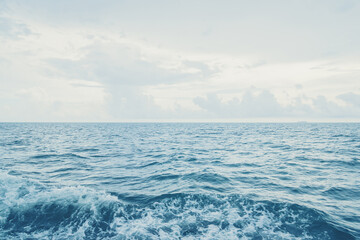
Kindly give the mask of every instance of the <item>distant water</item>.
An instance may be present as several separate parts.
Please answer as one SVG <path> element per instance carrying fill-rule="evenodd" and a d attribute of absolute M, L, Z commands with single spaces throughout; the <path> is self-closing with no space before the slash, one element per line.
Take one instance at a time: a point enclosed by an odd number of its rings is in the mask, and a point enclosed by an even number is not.
<path fill-rule="evenodd" d="M 360 239 L 360 124 L 312 124 L 308 123 L 278 124 L 164 124 L 146 123 L 132 124 L 0 123 L 0 239 L 255 239 Z"/>

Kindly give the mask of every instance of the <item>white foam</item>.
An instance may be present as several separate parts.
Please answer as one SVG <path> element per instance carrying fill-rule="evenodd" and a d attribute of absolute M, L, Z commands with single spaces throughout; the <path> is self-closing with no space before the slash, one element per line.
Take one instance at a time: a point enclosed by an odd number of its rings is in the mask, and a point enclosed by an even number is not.
<path fill-rule="evenodd" d="M 286 204 L 280 208 L 278 214 L 266 209 L 266 203 L 247 201 L 239 196 L 235 198 L 217 196 L 195 195 L 175 195 L 143 207 L 121 203 L 117 198 L 107 193 L 83 187 L 46 186 L 38 182 L 28 180 L 18 177 L 11 176 L 1 173 L 0 178 L 1 183 L 0 194 L 0 210 L 1 224 L 5 223 L 10 211 L 25 212 L 37 205 L 46 206 L 54 202 L 64 207 L 75 206 L 76 217 L 87 217 L 80 221 L 81 225 L 74 227 L 71 222 L 56 230 L 52 228 L 27 233 L 26 228 L 12 239 L 32 237 L 40 239 L 51 237 L 55 239 L 59 238 L 66 239 L 85 239 L 94 231 L 94 225 L 102 219 L 102 209 L 110 211 L 115 215 L 106 222 L 108 229 L 103 232 L 94 233 L 104 239 L 130 239 L 134 238 L 173 239 L 247 239 L 257 235 L 262 236 L 266 239 L 302 239 L 309 236 L 305 230 L 301 236 L 295 236 L 279 228 L 286 218 L 289 224 L 302 224 L 306 226 L 308 219 L 299 219 L 299 213 L 288 209 Z M 114 236 L 105 236 L 107 232 L 112 232 Z"/>

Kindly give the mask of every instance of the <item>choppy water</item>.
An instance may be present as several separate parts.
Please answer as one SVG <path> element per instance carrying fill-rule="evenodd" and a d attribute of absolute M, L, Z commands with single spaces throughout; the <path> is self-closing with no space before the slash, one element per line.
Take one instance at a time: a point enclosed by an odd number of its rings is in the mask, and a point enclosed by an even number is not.
<path fill-rule="evenodd" d="M 130 124 L 0 123 L 0 239 L 346 239 L 360 239 L 360 124 L 188 124 Z"/>

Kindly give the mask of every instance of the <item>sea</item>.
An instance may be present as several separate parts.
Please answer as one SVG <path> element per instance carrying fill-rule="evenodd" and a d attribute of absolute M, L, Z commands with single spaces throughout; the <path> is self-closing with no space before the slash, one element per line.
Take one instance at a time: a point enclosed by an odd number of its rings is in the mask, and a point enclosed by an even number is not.
<path fill-rule="evenodd" d="M 360 239 L 360 123 L 294 123 L 0 123 L 0 239 L 151 239 L 314 239 L 334 239 L 345 240 Z"/>

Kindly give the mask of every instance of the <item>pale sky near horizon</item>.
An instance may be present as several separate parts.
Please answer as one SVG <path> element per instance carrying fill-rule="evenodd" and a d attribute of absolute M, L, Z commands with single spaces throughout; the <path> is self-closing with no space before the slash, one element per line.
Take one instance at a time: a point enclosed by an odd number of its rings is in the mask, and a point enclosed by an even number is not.
<path fill-rule="evenodd" d="M 360 121 L 360 1 L 354 0 L 291 0 L 217 1 L 213 0 L 153 1 L 109 1 L 76 0 L 68 1 L 0 0 L 0 121 L 194 121 L 295 121 L 299 120 L 320 121 Z"/>

